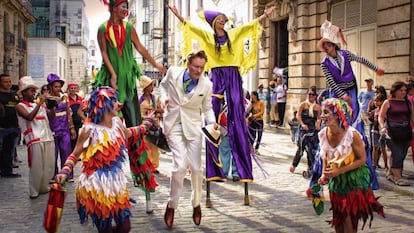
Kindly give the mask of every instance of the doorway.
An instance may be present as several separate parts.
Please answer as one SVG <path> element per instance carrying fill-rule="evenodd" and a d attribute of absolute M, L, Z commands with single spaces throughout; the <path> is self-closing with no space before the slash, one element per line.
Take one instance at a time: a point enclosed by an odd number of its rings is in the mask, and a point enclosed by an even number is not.
<path fill-rule="evenodd" d="M 274 23 L 274 44 L 273 49 L 274 47 L 273 53 L 274 57 L 272 71 L 276 67 L 283 69 L 284 68 L 288 67 L 288 50 L 289 46 L 288 33 L 287 27 L 288 19 L 283 19 L 285 20 L 281 20 Z M 284 69 L 283 75 L 284 73 L 285 78 L 285 83 L 287 86 L 287 78 L 288 74 L 287 73 L 287 69 Z"/>

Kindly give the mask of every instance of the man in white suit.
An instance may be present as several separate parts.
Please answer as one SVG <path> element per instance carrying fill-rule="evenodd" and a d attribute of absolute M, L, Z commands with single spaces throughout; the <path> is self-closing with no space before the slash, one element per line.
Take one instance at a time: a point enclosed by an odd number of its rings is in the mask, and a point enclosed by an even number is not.
<path fill-rule="evenodd" d="M 165 76 L 160 84 L 161 102 L 167 110 L 164 119 L 164 132 L 173 155 L 173 165 L 170 183 L 170 195 L 164 216 L 164 220 L 168 228 L 172 228 L 174 217 L 174 209 L 177 208 L 180 196 L 182 192 L 184 178 L 188 167 L 191 169 L 191 176 L 192 192 L 191 199 L 193 207 L 193 220 L 196 225 L 199 225 L 201 221 L 201 209 L 200 205 L 202 194 L 202 187 L 203 173 L 201 165 L 202 134 L 201 129 L 203 125 L 203 114 L 207 123 L 215 123 L 215 117 L 212 108 L 212 83 L 207 77 L 203 76 L 207 58 L 204 51 L 200 51 L 187 56 L 187 67 L 170 67 Z"/>

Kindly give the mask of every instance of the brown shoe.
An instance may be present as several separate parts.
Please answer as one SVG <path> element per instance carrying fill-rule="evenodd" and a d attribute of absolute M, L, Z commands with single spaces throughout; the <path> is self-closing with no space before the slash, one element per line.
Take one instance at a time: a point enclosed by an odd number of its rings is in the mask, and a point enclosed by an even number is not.
<path fill-rule="evenodd" d="M 166 210 L 164 216 L 164 221 L 166 225 L 169 228 L 167 229 L 171 229 L 173 225 L 174 217 L 174 208 L 169 208 L 167 203 L 167 205 Z"/>
<path fill-rule="evenodd" d="M 201 212 L 201 206 L 199 205 L 193 209 L 193 220 L 196 225 L 200 225 L 202 215 Z"/>

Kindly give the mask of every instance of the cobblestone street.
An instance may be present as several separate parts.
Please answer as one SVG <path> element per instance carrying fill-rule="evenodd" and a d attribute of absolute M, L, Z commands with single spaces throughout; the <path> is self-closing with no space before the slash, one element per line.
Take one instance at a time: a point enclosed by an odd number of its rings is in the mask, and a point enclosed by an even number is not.
<path fill-rule="evenodd" d="M 315 214 L 310 202 L 305 195 L 305 191 L 308 185 L 308 180 L 303 178 L 301 174 L 307 164 L 304 158 L 294 174 L 290 174 L 288 170 L 296 148 L 290 141 L 289 135 L 271 132 L 267 129 L 264 135 L 259 158 L 264 168 L 270 174 L 266 179 L 253 161 L 253 166 L 255 181 L 249 185 L 250 203 L 249 207 L 243 204 L 244 196 L 244 184 L 230 181 L 223 183 L 211 183 L 211 199 L 213 203 L 213 208 L 205 208 L 205 193 L 203 194 L 201 226 L 194 225 L 192 221 L 192 209 L 190 201 L 190 183 L 188 175 L 185 184 L 185 189 L 176 212 L 173 229 L 168 231 L 163 220 L 164 212 L 168 197 L 169 185 L 169 169 L 171 165 L 171 158 L 169 154 L 161 154 L 160 173 L 157 177 L 159 185 L 156 192 L 152 195 L 154 211 L 153 215 L 147 215 L 145 211 L 145 200 L 144 193 L 129 183 L 132 198 L 137 201 L 132 210 L 132 232 L 308 232 L 335 232 L 325 221 L 331 217 L 329 200 L 325 204 L 325 211 L 320 217 Z M 28 170 L 25 160 L 16 171 L 21 173 L 24 177 L 15 179 L 0 178 L 0 233 L 26 233 L 45 232 L 43 228 L 43 218 L 48 196 L 43 195 L 34 200 L 29 199 L 28 188 Z M 371 229 L 367 228 L 363 232 L 386 232 L 397 231 L 402 233 L 413 232 L 414 212 L 414 187 L 396 187 L 384 178 L 384 174 L 380 173 L 381 189 L 375 192 L 377 196 L 381 196 L 380 201 L 384 206 L 386 218 L 382 219 L 378 215 L 374 215 L 374 219 Z M 65 233 L 72 232 L 98 232 L 89 219 L 87 223 L 80 225 L 76 208 L 74 190 L 74 183 L 69 183 L 67 196 L 59 232 Z M 410 155 L 405 162 L 406 175 L 413 175 L 413 167 Z M 26 158 L 26 147 L 22 144 L 19 148 L 19 154 L 21 158 Z M 75 176 L 79 173 L 80 165 L 76 165 Z M 324 196 L 328 197 L 327 189 Z"/>

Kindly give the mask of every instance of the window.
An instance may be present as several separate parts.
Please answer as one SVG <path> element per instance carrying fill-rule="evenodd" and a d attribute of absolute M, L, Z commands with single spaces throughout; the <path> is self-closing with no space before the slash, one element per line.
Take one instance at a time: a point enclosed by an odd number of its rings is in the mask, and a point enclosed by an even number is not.
<path fill-rule="evenodd" d="M 142 34 L 146 35 L 149 34 L 149 22 L 147 21 L 148 22 L 143 22 L 142 30 Z"/>
<path fill-rule="evenodd" d="M 64 26 L 57 26 L 56 29 L 56 37 L 60 39 L 64 42 L 66 43 L 66 27 Z"/>
<path fill-rule="evenodd" d="M 377 1 L 373 0 L 347 0 L 332 6 L 331 11 L 332 18 L 331 20 L 333 24 L 337 25 L 343 29 L 348 29 L 358 27 L 364 25 L 376 23 L 376 15 L 377 7 L 376 9 Z"/>
<path fill-rule="evenodd" d="M 145 8 L 149 6 L 148 0 L 142 0 L 143 8 Z"/>

